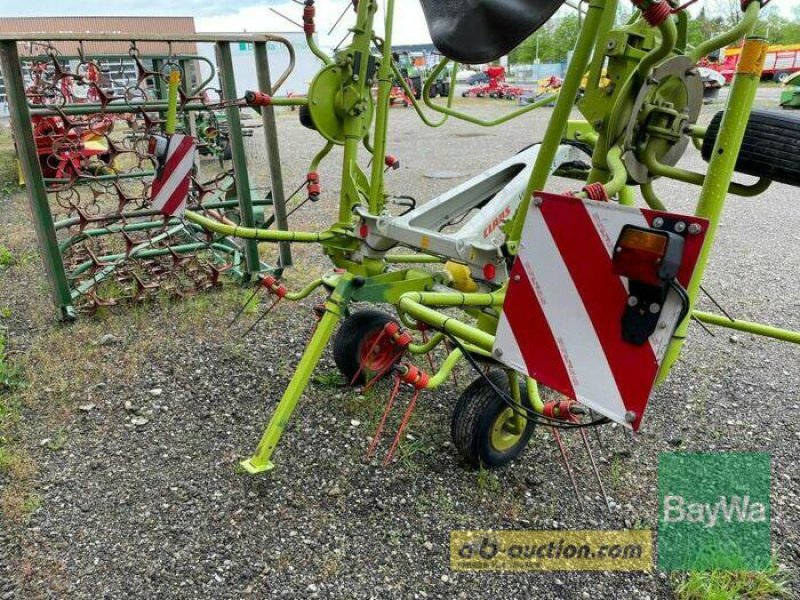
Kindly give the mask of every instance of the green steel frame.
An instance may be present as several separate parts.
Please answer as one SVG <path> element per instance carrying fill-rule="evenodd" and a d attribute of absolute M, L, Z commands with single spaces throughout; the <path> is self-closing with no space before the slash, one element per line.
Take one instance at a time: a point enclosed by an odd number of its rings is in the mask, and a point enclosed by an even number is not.
<path fill-rule="evenodd" d="M 176 102 L 178 89 L 159 84 L 159 96 L 133 107 L 126 102 L 66 104 L 57 108 L 29 103 L 21 70 L 22 64 L 50 57 L 20 56 L 17 44 L 30 42 L 73 41 L 80 44 L 93 41 L 120 42 L 160 42 L 166 47 L 178 42 L 214 43 L 217 55 L 217 70 L 206 57 L 191 55 L 138 55 L 141 60 L 152 60 L 156 67 L 168 61 L 180 64 L 184 73 L 197 62 L 206 62 L 210 68 L 210 75 L 201 83 L 182 82 L 186 96 L 192 98 L 202 91 L 217 72 L 221 76 L 223 100 L 233 100 L 237 96 L 230 47 L 231 43 L 246 42 L 252 44 L 260 91 L 273 94 L 285 81 L 295 65 L 294 49 L 287 39 L 276 35 L 243 33 L 239 34 L 152 35 L 92 34 L 77 37 L 73 34 L 8 34 L 0 36 L 0 67 L 4 75 L 11 116 L 11 127 L 18 150 L 20 169 L 24 179 L 52 295 L 60 321 L 76 318 L 75 299 L 87 290 L 73 285 L 73 280 L 89 267 L 84 264 L 71 274 L 66 271 L 62 254 L 78 240 L 126 231 L 143 231 L 153 227 L 147 223 L 142 223 L 84 231 L 82 235 L 58 242 L 58 230 L 75 225 L 74 219 L 54 223 L 47 186 L 53 184 L 64 184 L 66 180 L 43 177 L 32 130 L 31 116 L 71 116 L 130 113 L 133 109 L 168 114 L 167 130 L 174 130 L 177 113 L 168 110 L 171 102 Z M 214 194 L 203 208 L 238 208 L 242 226 L 251 227 L 256 224 L 255 207 L 266 203 L 252 198 L 239 111 L 236 106 L 228 106 L 226 114 L 230 127 L 230 140 L 236 189 L 236 203 Z M 277 229 L 287 230 L 284 187 L 274 110 L 268 107 L 261 110 L 271 181 L 270 203 L 275 211 Z M 255 240 L 244 240 L 243 245 L 244 262 L 236 271 L 246 280 L 263 270 Z M 268 43 L 280 43 L 289 50 L 289 66 L 273 85 L 270 73 Z M 93 176 L 91 182 L 111 182 L 127 179 L 153 178 L 152 171 Z M 234 262 L 239 265 L 237 245 L 218 240 L 205 246 L 219 252 L 234 255 Z M 192 253 L 204 246 L 191 241 L 192 235 L 187 235 L 188 243 L 171 246 L 173 252 Z M 171 250 L 143 248 L 123 259 L 165 255 Z M 204 103 L 190 100 L 181 107 L 188 116 L 209 109 Z M 139 210 L 121 215 L 121 219 L 150 217 L 158 220 L 158 211 Z M 280 245 L 280 265 L 284 267 L 292 264 L 291 251 L 287 242 Z M 122 55 L 102 55 L 103 59 L 126 58 Z M 121 260 L 119 256 L 110 255 L 99 260 Z M 84 59 L 80 57 L 58 56 L 59 60 Z"/>
<path fill-rule="evenodd" d="M 504 302 L 504 287 L 489 293 L 429 292 L 437 272 L 413 269 L 392 272 L 393 281 L 385 280 L 391 256 L 354 261 L 351 257 L 357 246 L 351 209 L 364 202 L 373 216 L 383 212 L 384 184 L 383 156 L 387 143 L 388 98 L 392 76 L 398 76 L 390 54 L 394 0 L 388 0 L 384 40 L 372 36 L 376 0 L 361 0 L 351 44 L 325 65 L 348 73 L 337 78 L 334 85 L 312 85 L 307 102 L 312 106 L 326 95 L 343 99 L 338 107 L 343 121 L 344 138 L 332 141 L 344 145 L 339 221 L 329 230 L 320 233 L 298 232 L 291 234 L 253 230 L 226 231 L 221 226 L 190 215 L 195 222 L 214 231 L 274 241 L 320 242 L 340 272 L 322 280 L 331 293 L 322 319 L 264 433 L 254 455 L 241 464 L 247 472 L 258 473 L 273 468 L 272 454 L 338 321 L 346 314 L 348 302 L 358 300 L 389 302 L 395 305 L 400 320 L 411 328 L 420 323 L 439 332 L 427 342 L 410 345 L 411 354 L 429 353 L 449 335 L 458 338 L 474 353 L 491 356 L 497 315 Z M 526 198 L 506 227 L 506 250 L 512 258 L 516 251 L 532 193 L 546 188 L 550 168 L 563 136 L 590 144 L 594 149 L 592 169 L 586 183 L 601 182 L 608 196 L 629 205 L 634 203 L 633 188 L 625 166 L 617 128 L 624 125 L 623 115 L 629 115 L 636 91 L 661 62 L 683 53 L 696 62 L 700 56 L 751 33 L 759 19 L 760 3 L 749 2 L 739 25 L 692 51 L 685 48 L 687 16 L 684 12 L 652 29 L 639 16 L 620 29 L 613 29 L 618 0 L 591 0 L 588 5 L 565 81 L 555 98 L 555 105 L 527 189 Z M 688 293 L 692 307 L 696 301 L 727 192 L 751 195 L 766 190 L 767 181 L 747 187 L 730 183 L 763 63 L 762 40 L 747 37 L 746 48 L 753 60 L 734 79 L 726 112 L 706 175 L 691 174 L 650 159 L 652 174 L 703 185 L 695 212 L 712 223 Z M 489 121 L 453 109 L 452 94 L 445 106 L 429 100 L 430 84 L 449 63 L 446 59 L 432 73 L 422 91 L 426 108 L 444 116 L 435 123 L 411 96 L 414 107 L 427 126 L 438 127 L 450 116 L 481 126 L 497 125 L 552 101 L 553 97 Z M 617 40 L 629 31 L 642 35 L 650 45 L 626 58 L 628 64 L 620 67 L 626 80 L 619 90 L 599 88 L 610 38 Z M 800 334 L 692 310 L 691 316 L 699 321 L 797 343 Z M 689 322 L 688 316 L 676 331 L 658 379 L 663 380 L 678 357 Z M 426 386 L 429 390 L 438 387 L 462 357 L 460 349 L 451 352 Z M 589 122 L 568 121 L 586 72 L 589 82 L 581 107 Z M 369 179 L 357 168 L 356 161 L 360 141 L 375 156 Z M 372 145 L 364 135 L 365 127 L 374 118 L 364 107 L 373 81 L 377 82 Z M 527 403 L 541 414 L 543 406 L 534 380 L 527 378 Z M 653 208 L 665 210 L 649 183 L 639 184 L 644 200 Z M 376 76 L 366 72 L 371 39 L 379 52 Z M 441 308 L 458 308 L 478 319 L 475 325 L 441 312 Z M 415 249 L 422 254 L 403 257 L 402 262 L 436 262 L 438 258 L 425 255 L 422 248 Z M 696 143 L 705 133 L 694 126 L 689 130 Z M 315 160 L 314 167 L 331 149 L 331 139 Z"/>

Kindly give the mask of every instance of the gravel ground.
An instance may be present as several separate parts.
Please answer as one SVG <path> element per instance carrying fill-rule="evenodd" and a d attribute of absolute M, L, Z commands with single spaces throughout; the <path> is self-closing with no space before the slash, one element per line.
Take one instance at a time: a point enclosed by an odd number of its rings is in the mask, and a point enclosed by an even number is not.
<path fill-rule="evenodd" d="M 0 223 L 18 262 L 0 275 L 0 303 L 12 312 L 3 321 L 30 385 L 18 395 L 23 404 L 21 421 L 4 433 L 15 460 L 0 473 L 4 514 L 0 531 L 0 597 L 373 598 L 671 598 L 671 579 L 661 572 L 634 574 L 556 572 L 519 574 L 453 573 L 448 566 L 448 537 L 451 529 L 557 528 L 562 529 L 654 527 L 656 523 L 656 467 L 660 451 L 768 451 L 773 457 L 773 546 L 779 563 L 796 578 L 800 564 L 800 470 L 796 457 L 800 437 L 798 348 L 720 329 L 712 337 L 694 324 L 682 360 L 652 401 L 641 434 L 632 439 L 616 427 L 603 430 L 603 447 L 591 440 L 614 507 L 606 510 L 577 435 L 565 436 L 586 508 L 578 508 L 549 432 L 539 429 L 525 457 L 511 467 L 489 475 L 469 471 L 459 461 L 449 443 L 449 417 L 461 389 L 449 383 L 436 393 L 423 396 L 398 463 L 387 469 L 361 461 L 387 388 L 367 398 L 337 384 L 332 358 L 327 352 L 274 458 L 279 468 L 256 478 L 235 473 L 236 461 L 250 454 L 310 335 L 314 297 L 295 305 L 283 305 L 247 338 L 240 337 L 253 315 L 229 332 L 226 327 L 243 295 L 233 287 L 182 303 L 129 308 L 67 326 L 55 325 L 23 195 L 0 200 Z M 797 190 L 775 184 L 761 198 L 730 199 L 705 286 L 735 316 L 800 330 Z M 542 137 L 549 108 L 492 130 L 452 121 L 439 130 L 425 129 L 409 108 L 392 111 L 390 152 L 400 157 L 402 168 L 389 176 L 389 190 L 427 200 Z M 320 141 L 286 112 L 279 120 L 288 189 L 301 178 Z M 323 225 L 336 215 L 337 154 L 322 168 L 323 201 L 294 220 L 297 226 Z M 297 268 L 286 273 L 289 284 L 298 285 L 326 267 L 317 248 L 296 248 Z M 697 189 L 661 181 L 656 188 L 675 210 L 690 210 Z M 474 105 L 486 117 L 509 105 L 485 101 Z M 464 176 L 448 180 L 425 177 L 445 169 Z M 692 150 L 683 165 L 697 170 L 704 166 Z M 552 190 L 566 191 L 569 183 L 554 180 Z M 253 141 L 254 166 L 264 151 Z M 465 366 L 459 373 L 462 383 L 472 378 Z M 708 121 L 717 107 L 705 107 L 703 119 Z M 254 168 L 257 183 L 264 182 L 263 170 Z"/>

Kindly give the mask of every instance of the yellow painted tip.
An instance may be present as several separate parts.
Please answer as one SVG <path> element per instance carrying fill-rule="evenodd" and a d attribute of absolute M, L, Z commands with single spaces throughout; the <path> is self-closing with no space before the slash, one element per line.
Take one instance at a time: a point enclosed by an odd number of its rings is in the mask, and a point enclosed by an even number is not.
<path fill-rule="evenodd" d="M 176 85 L 180 84 L 181 78 L 180 72 L 176 70 L 174 70 L 170 72 L 169 81 L 170 85 Z"/>
<path fill-rule="evenodd" d="M 270 460 L 264 463 L 259 464 L 255 463 L 253 458 L 252 458 L 239 462 L 240 467 L 246 472 L 253 475 L 258 474 L 272 470 L 276 467 Z"/>

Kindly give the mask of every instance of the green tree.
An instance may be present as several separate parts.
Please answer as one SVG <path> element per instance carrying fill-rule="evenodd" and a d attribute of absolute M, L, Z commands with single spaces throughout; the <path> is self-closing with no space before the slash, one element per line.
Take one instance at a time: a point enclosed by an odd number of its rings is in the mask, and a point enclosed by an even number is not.
<path fill-rule="evenodd" d="M 709 39 L 723 32 L 726 28 L 723 17 L 718 15 L 709 17 L 704 6 L 697 15 L 689 19 L 687 35 L 689 45 L 695 47 L 704 41 Z"/>
<path fill-rule="evenodd" d="M 580 29 L 578 16 L 574 12 L 566 14 L 559 13 L 510 53 L 511 64 L 527 64 L 534 63 L 537 57 L 541 63 L 566 61 L 569 53 L 574 47 Z M 710 0 L 701 7 L 697 15 L 690 16 L 688 23 L 688 44 L 693 47 L 727 30 L 741 18 L 740 0 Z M 800 4 L 792 9 L 793 18 L 786 18 L 774 7 L 768 6 L 764 10 L 757 34 L 766 36 L 771 44 L 800 44 Z M 623 25 L 634 13 L 625 4 L 617 13 L 617 25 Z"/>
<path fill-rule="evenodd" d="M 533 63 L 537 57 L 541 63 L 555 62 L 563 62 L 567 60 L 568 53 L 574 47 L 579 30 L 579 16 L 570 14 L 560 18 L 552 19 L 510 53 L 510 63 L 515 64 L 522 64 Z"/>

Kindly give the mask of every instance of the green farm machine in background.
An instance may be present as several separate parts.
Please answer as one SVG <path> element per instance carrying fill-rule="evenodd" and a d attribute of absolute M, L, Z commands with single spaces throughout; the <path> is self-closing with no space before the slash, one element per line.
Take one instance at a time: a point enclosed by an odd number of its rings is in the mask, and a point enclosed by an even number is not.
<path fill-rule="evenodd" d="M 788 78 L 784 83 L 780 98 L 780 106 L 786 109 L 800 109 L 800 72 L 798 72 Z"/>
<path fill-rule="evenodd" d="M 323 64 L 303 98 L 278 97 L 269 81 L 262 37 L 255 36 L 260 88 L 239 99 L 228 76 L 219 106 L 192 101 L 192 92 L 147 104 L 153 111 L 225 110 L 232 143 L 233 174 L 221 174 L 213 186 L 193 179 L 194 200 L 184 214 L 167 220 L 198 243 L 237 255 L 236 272 L 278 301 L 302 300 L 317 291 L 327 298 L 315 311 L 319 321 L 255 451 L 241 466 L 253 475 L 274 468 L 273 455 L 319 360 L 333 337 L 333 359 L 350 384 L 369 388 L 391 377 L 391 391 L 369 453 L 375 452 L 403 389 L 410 395 L 385 461 L 389 463 L 417 404 L 448 379 L 462 361 L 475 372 L 452 411 L 451 428 L 454 447 L 470 466 L 499 467 L 522 454 L 536 425 L 551 427 L 569 471 L 559 432 L 576 431 L 590 449 L 585 430 L 612 421 L 638 431 L 652 389 L 665 380 L 681 351 L 691 319 L 800 344 L 800 333 L 700 311 L 695 306 L 727 195 L 756 196 L 774 181 L 800 186 L 800 125 L 781 111 L 751 111 L 765 56 L 766 41 L 753 35 L 763 5 L 757 0 L 743 0 L 741 20 L 728 31 L 693 48 L 687 45 L 690 15 L 677 0 L 632 0 L 636 11 L 627 23 L 615 25 L 619 0 L 589 2 L 563 85 L 538 100 L 488 120 L 452 108 L 456 64 L 486 64 L 498 59 L 547 22 L 564 0 L 480 0 L 466 4 L 421 0 L 432 38 L 443 58 L 430 73 L 409 72 L 411 56 L 393 56 L 392 40 L 395 0 L 387 0 L 382 38 L 375 29 L 378 0 L 354 1 L 355 19 L 349 40 L 331 58 L 315 45 L 314 0 L 304 0 L 303 24 L 309 47 Z M 531 131 L 535 144 L 447 192 L 399 211 L 389 200 L 389 172 L 398 163 L 390 153 L 390 96 L 399 81 L 425 125 L 438 128 L 451 117 L 489 128 L 554 103 L 545 132 Z M 318 232 L 288 230 L 272 112 L 276 106 L 300 106 L 304 122 L 323 138 L 302 182 L 310 199 L 338 203 L 335 221 Z M 246 105 L 261 111 L 270 146 L 276 228 L 255 227 L 238 110 Z M 318 244 L 331 262 L 330 272 L 292 292 L 259 259 L 256 242 Z M 742 38 L 745 42 L 726 105 L 707 126 L 698 125 L 704 86 L 696 68 L 701 58 Z M 28 179 L 39 165 L 23 125 L 30 121 L 20 81 L 10 80 L 13 124 Z M 697 201 L 693 215 L 671 212 L 652 184 L 661 177 L 691 185 Z M 242 217 L 233 221 L 203 200 L 234 178 Z M 341 160 L 335 198 L 321 193 L 319 166 L 336 146 Z M 698 148 L 708 165 L 703 173 L 677 165 L 685 151 Z M 549 193 L 552 174 L 575 180 L 571 194 Z M 44 187 L 28 186 L 37 217 L 47 203 Z M 96 278 L 109 268 L 100 256 L 85 267 Z M 230 66 L 228 40 L 216 38 L 223 67 Z M 758 177 L 752 185 L 732 181 L 734 171 Z M 6 40 L 2 69 L 17 68 Z M 130 111 L 132 107 L 110 101 L 103 110 Z M 417 99 L 404 76 L 420 78 Z M 47 249 L 52 223 L 39 228 Z M 560 393 L 554 398 L 540 395 L 540 384 Z M 164 127 L 150 119 L 150 131 L 163 137 Z M 450 92 L 446 101 L 432 102 L 433 92 Z M 163 165 L 162 156 L 151 153 L 150 164 Z M 435 349 L 443 360 L 425 362 Z"/>
<path fill-rule="evenodd" d="M 423 86 L 431 71 L 427 66 L 427 56 L 422 52 L 413 52 L 405 51 L 394 55 L 398 64 L 400 72 L 406 76 L 412 87 L 414 97 L 418 100 L 422 98 L 422 92 Z M 430 97 L 447 97 L 450 93 L 450 75 L 449 70 L 445 69 L 437 75 L 430 85 Z"/>

